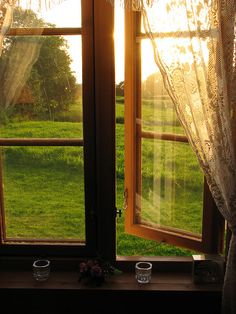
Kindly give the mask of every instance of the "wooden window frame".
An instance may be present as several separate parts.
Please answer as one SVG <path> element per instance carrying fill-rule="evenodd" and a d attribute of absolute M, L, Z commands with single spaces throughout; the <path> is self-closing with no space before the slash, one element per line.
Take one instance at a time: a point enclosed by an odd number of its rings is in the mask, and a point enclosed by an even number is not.
<path fill-rule="evenodd" d="M 123 269 L 133 271 L 134 263 L 138 260 L 145 260 L 147 257 L 134 257 L 116 256 L 116 234 L 115 227 L 116 221 L 115 182 L 116 178 L 115 167 L 115 81 L 113 33 L 114 27 L 114 10 L 105 0 L 81 0 L 86 18 L 82 19 L 82 28 L 76 29 L 76 33 L 81 32 L 83 40 L 82 53 L 88 60 L 83 66 L 83 96 L 84 104 L 91 104 L 84 107 L 84 139 L 71 139 L 74 145 L 84 145 L 85 165 L 85 200 L 88 208 L 87 215 L 89 222 L 87 232 L 93 231 L 96 236 L 90 249 L 81 248 L 74 244 L 43 243 L 39 244 L 0 244 L 0 254 L 7 259 L 2 259 L 2 263 L 17 265 L 24 268 L 31 265 L 32 256 L 50 256 L 58 269 L 76 269 L 78 258 L 99 255 L 115 263 Z M 129 104 L 134 104 L 137 100 L 137 67 L 138 55 L 136 49 L 136 20 L 138 14 L 127 10 L 126 15 L 126 61 L 125 112 L 129 119 L 125 121 L 125 144 L 126 148 L 125 155 L 125 168 L 130 167 L 131 175 L 127 176 L 125 184 L 128 189 L 128 207 L 134 205 L 134 197 L 131 193 L 135 177 L 135 166 L 136 159 L 133 148 L 133 139 L 136 135 L 136 131 L 133 117 L 135 109 Z M 212 248 L 208 252 L 215 253 L 220 252 L 222 248 L 222 236 L 216 237 L 221 234 L 223 223 L 222 218 L 209 199 L 209 210 L 206 214 L 206 219 L 213 222 L 211 232 L 206 231 L 207 242 L 206 246 Z M 162 271 L 181 271 L 186 270 L 191 271 L 191 258 L 175 257 L 148 257 L 153 263 L 157 263 Z M 19 145 L 18 139 L 0 139 L 0 146 L 9 145 Z M 131 211 L 126 211 L 125 215 L 129 222 L 132 231 L 137 230 L 133 223 Z M 35 145 L 44 145 L 48 139 L 33 139 Z M 65 145 L 64 139 L 53 139 L 55 145 Z M 61 33 L 62 29 L 54 29 L 52 36 Z M 160 240 L 165 240 L 166 235 L 160 234 Z M 74 32 L 70 29 L 65 29 L 65 32 Z M 172 236 L 168 235 L 168 242 Z M 22 145 L 27 143 L 22 140 Z M 12 30 L 12 35 L 16 34 Z M 135 234 L 140 235 L 139 231 Z"/>
<path fill-rule="evenodd" d="M 81 0 L 82 10 L 82 28 L 45 28 L 42 33 L 43 36 L 50 35 L 82 35 L 83 79 L 83 129 L 84 139 L 60 139 L 56 138 L 50 139 L 24 139 L 14 138 L 10 139 L 0 138 L 0 146 L 22 145 L 27 146 L 84 146 L 84 168 L 86 220 L 86 245 L 77 245 L 79 243 L 54 241 L 27 241 L 27 243 L 23 240 L 21 244 L 19 240 L 10 239 L 8 242 L 4 241 L 4 230 L 3 226 L 4 220 L 3 205 L 0 218 L 1 224 L 1 233 L 0 254 L 13 257 L 38 255 L 43 256 L 68 257 L 93 256 L 99 254 L 111 259 L 111 254 L 115 259 L 115 105 L 115 86 L 113 28 L 114 15 L 113 8 L 102 0 Z M 37 29 L 19 29 L 14 28 L 7 34 L 13 36 L 29 36 L 36 33 Z M 110 82 L 105 88 L 104 81 Z M 107 137 L 107 129 L 111 131 Z"/>
<path fill-rule="evenodd" d="M 138 191 L 139 183 L 138 169 L 140 169 L 141 158 L 140 154 L 141 150 L 141 142 L 142 138 L 160 139 L 169 141 L 182 142 L 188 142 L 186 136 L 180 135 L 155 133 L 142 131 L 141 126 L 136 124 L 136 119 L 141 119 L 141 39 L 147 37 L 141 34 L 141 14 L 130 10 L 126 10 L 125 17 L 125 45 L 126 49 L 125 56 L 125 146 L 125 189 L 127 192 L 127 208 L 125 214 L 125 228 L 126 232 L 137 236 L 186 248 L 205 253 L 221 253 L 223 249 L 223 244 L 225 223 L 217 208 L 205 181 L 204 183 L 202 237 L 198 237 L 188 232 L 180 232 L 170 228 L 161 228 L 157 229 L 139 224 L 135 219 L 135 198 Z"/>

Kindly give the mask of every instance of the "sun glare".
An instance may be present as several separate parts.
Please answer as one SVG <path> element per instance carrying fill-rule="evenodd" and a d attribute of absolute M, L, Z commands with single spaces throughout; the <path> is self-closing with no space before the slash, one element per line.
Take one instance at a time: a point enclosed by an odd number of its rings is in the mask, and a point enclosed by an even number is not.
<path fill-rule="evenodd" d="M 58 27 L 81 27 L 81 0 L 68 0 L 47 10 L 42 10 L 40 16 L 47 22 L 52 23 Z M 191 65 L 194 61 L 192 52 L 188 51 L 190 41 L 186 38 L 169 37 L 158 41 L 158 48 L 163 57 L 163 61 L 167 63 L 179 62 L 182 64 L 187 63 Z M 115 55 L 115 71 L 116 75 L 115 79 L 117 84 L 124 80 L 124 8 L 122 8 L 119 1 L 116 1 L 115 6 L 115 26 L 114 33 Z M 82 57 L 80 52 L 82 51 L 82 45 L 80 36 L 66 36 L 65 38 L 68 43 L 68 51 L 72 60 L 71 67 L 76 77 L 78 83 L 82 83 Z M 172 32 L 176 26 L 181 30 L 185 30 L 188 28 L 186 24 L 186 17 L 184 18 L 184 12 L 180 11 L 179 14 L 183 18 L 167 22 L 164 18 L 165 12 L 165 7 L 163 2 L 163 7 L 160 7 L 163 12 L 162 15 L 160 11 L 157 15 L 161 18 L 155 19 L 150 15 L 150 22 L 152 26 L 154 22 L 157 32 Z M 150 39 L 142 40 L 142 81 L 144 81 L 153 73 L 158 71 L 154 58 L 153 48 Z M 198 50 L 201 50 L 201 54 L 205 62 L 207 61 L 208 55 L 207 41 L 203 41 L 198 39 L 191 41 L 192 48 L 198 53 Z M 187 52 L 184 55 L 173 49 L 174 45 L 176 47 L 180 45 L 185 48 Z M 22 7 L 27 8 L 28 1 L 22 1 Z M 38 8 L 32 7 L 35 12 L 38 12 Z M 178 43 L 173 42 L 178 39 Z M 159 23 L 155 23 L 157 19 Z"/>

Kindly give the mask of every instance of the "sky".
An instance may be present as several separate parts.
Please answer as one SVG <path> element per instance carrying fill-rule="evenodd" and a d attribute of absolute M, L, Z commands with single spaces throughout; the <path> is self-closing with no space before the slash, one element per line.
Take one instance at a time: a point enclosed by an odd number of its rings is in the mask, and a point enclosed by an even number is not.
<path fill-rule="evenodd" d="M 81 0 L 68 0 L 57 6 L 52 10 L 45 12 L 42 16 L 45 20 L 54 24 L 58 27 L 81 27 Z M 115 57 L 116 79 L 116 84 L 124 80 L 124 14 L 123 9 L 118 5 L 116 5 L 115 16 L 115 30 L 114 34 L 115 42 L 115 50 L 116 52 Z M 66 36 L 69 46 L 69 52 L 72 59 L 72 69 L 75 73 L 78 82 L 81 83 L 82 81 L 81 73 L 82 65 L 82 58 L 78 55 L 78 51 L 81 51 L 81 41 L 80 36 Z M 73 10 L 70 10 L 71 6 L 73 6 Z"/>
<path fill-rule="evenodd" d="M 67 0 L 58 5 L 50 10 L 44 11 L 40 16 L 46 21 L 54 24 L 58 27 L 81 27 L 81 0 Z M 115 28 L 114 32 L 115 48 L 115 62 L 116 80 L 116 84 L 124 80 L 124 10 L 119 4 L 118 0 L 115 6 Z M 71 57 L 72 61 L 71 66 L 75 74 L 78 83 L 82 83 L 82 60 L 81 53 L 78 54 L 78 51 L 81 51 L 81 36 L 66 36 L 69 46 L 69 53 Z M 143 57 L 142 80 L 146 79 L 148 75 L 152 73 L 155 66 L 154 62 L 150 61 L 154 59 L 150 53 L 152 49 L 148 45 L 144 44 L 143 47 Z M 73 7 L 73 10 L 70 8 Z M 26 2 L 29 0 L 25 0 Z"/>

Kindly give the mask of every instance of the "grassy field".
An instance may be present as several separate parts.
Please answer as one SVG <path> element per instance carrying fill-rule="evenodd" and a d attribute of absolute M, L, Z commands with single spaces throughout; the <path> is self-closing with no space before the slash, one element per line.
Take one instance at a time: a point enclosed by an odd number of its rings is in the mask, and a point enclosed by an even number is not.
<path fill-rule="evenodd" d="M 83 155 L 83 149 L 76 147 L 5 147 L 2 152 L 5 199 L 5 207 L 7 227 L 7 236 L 14 237 L 64 239 L 84 239 L 85 234 L 84 225 Z M 199 183 L 202 178 L 200 174 L 192 175 L 189 170 L 192 169 L 196 170 L 196 163 L 189 148 L 184 144 L 176 148 L 160 145 L 160 153 L 155 149 L 152 141 L 145 141 L 143 155 L 142 195 L 144 208 L 143 219 L 154 218 L 153 223 L 161 223 L 169 226 L 182 227 L 188 225 L 193 232 L 200 232 L 201 227 L 199 198 L 201 194 Z M 1 129 L 1 136 L 10 137 L 82 137 L 82 126 L 81 122 L 26 121 L 10 123 Z M 145 240 L 124 233 L 124 217 L 117 218 L 117 255 L 188 255 L 192 252 L 163 244 Z M 117 140 L 117 207 L 122 209 L 123 203 L 124 179 L 124 122 L 124 106 L 122 101 L 118 101 L 116 106 L 117 112 L 117 123 L 116 128 Z M 168 129 L 180 133 L 181 129 L 177 122 L 174 126 L 174 130 L 168 119 L 172 122 L 174 118 L 171 109 L 166 118 L 167 124 L 158 123 L 158 119 L 165 111 L 161 105 L 153 116 L 153 104 L 146 102 L 143 114 L 147 129 L 155 123 L 156 130 Z M 176 186 L 174 198 L 163 197 L 158 215 L 154 210 L 156 205 L 153 201 L 154 197 L 153 182 L 162 182 L 164 177 L 169 186 Z M 173 171 L 168 171 L 167 164 L 170 164 L 173 170 L 173 161 L 168 158 L 160 160 L 161 167 L 156 170 L 153 161 L 163 152 L 168 156 L 178 156 L 173 177 Z M 178 157 L 184 152 L 187 163 Z M 168 187 L 164 184 L 161 194 L 166 193 Z M 190 186 L 185 186 L 187 181 Z"/>
<path fill-rule="evenodd" d="M 147 140 L 142 140 L 142 192 L 140 197 L 142 206 L 142 221 L 158 225 L 183 229 L 195 233 L 201 233 L 202 197 L 202 189 L 203 177 L 191 148 L 185 143 L 174 143 L 159 141 Z M 177 118 L 170 102 L 157 100 L 150 101 L 144 100 L 142 108 L 142 126 L 144 130 L 167 133 L 183 134 L 183 130 Z M 151 255 L 187 255 L 192 254 L 192 252 L 167 245 L 141 239 L 124 234 L 123 223 L 117 225 L 118 251 L 128 255 L 131 251 L 133 255 L 140 254 Z M 117 138 L 117 177 L 123 179 L 123 153 L 124 149 L 123 140 L 123 129 L 118 123 L 116 128 Z M 124 107 L 121 100 L 116 105 L 116 110 L 117 122 L 121 121 L 124 113 Z M 118 207 L 122 205 L 123 185 L 118 185 Z"/>

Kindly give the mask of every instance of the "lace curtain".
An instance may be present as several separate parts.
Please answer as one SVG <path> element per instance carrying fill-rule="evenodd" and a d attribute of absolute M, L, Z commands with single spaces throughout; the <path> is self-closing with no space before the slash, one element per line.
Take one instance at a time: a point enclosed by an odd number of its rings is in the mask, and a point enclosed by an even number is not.
<path fill-rule="evenodd" d="M 64 0 L 39 0 L 35 1 L 29 0 L 0 0 L 0 55 L 1 57 L 3 42 L 4 36 L 5 36 L 11 25 L 13 20 L 13 11 L 16 6 L 22 5 L 26 8 L 30 8 L 34 7 L 35 8 L 39 11 L 50 9 L 53 5 L 56 5 L 62 2 Z"/>
<path fill-rule="evenodd" d="M 42 33 L 44 26 L 43 20 L 40 18 L 40 14 L 59 4 L 65 0 L 0 0 L 0 79 L 1 83 L 0 98 L 0 119 L 2 122 L 7 121 L 9 113 L 13 110 L 14 106 L 21 94 L 30 75 L 32 67 L 37 60 L 41 49 L 42 39 L 38 36 L 21 37 L 16 40 L 11 38 L 11 48 L 8 49 L 7 41 L 4 46 L 4 40 L 11 26 L 16 27 L 16 24 L 20 21 L 14 21 L 20 18 L 21 27 L 28 27 L 30 26 L 35 28 L 34 35 L 39 35 Z M 30 21 L 26 21 L 29 25 L 24 24 L 23 16 L 26 9 L 30 9 L 33 15 Z M 5 48 L 6 54 L 3 53 Z M 17 19 L 13 19 L 15 15 Z"/>
<path fill-rule="evenodd" d="M 227 261 L 223 293 L 222 312 L 236 314 L 236 180 L 236 170 L 233 134 L 235 130 L 235 65 L 235 54 L 236 46 L 234 38 L 235 12 L 235 0 L 159 0 L 148 1 L 142 0 L 137 1 L 124 1 L 122 6 L 141 10 L 143 18 L 145 31 L 151 40 L 153 46 L 155 62 L 162 74 L 166 88 L 173 101 L 178 116 L 184 128 L 190 143 L 197 156 L 219 210 L 227 221 L 232 233 L 231 241 Z"/>
<path fill-rule="evenodd" d="M 152 7 L 153 3 L 159 0 L 105 0 L 108 2 L 112 4 L 113 6 L 116 3 L 120 4 L 123 8 L 126 8 L 131 9 L 137 11 L 141 11 L 145 6 L 148 7 Z"/>

